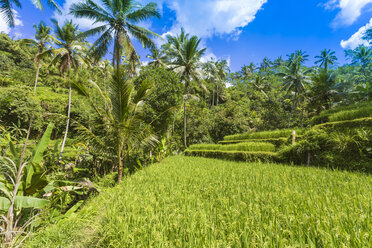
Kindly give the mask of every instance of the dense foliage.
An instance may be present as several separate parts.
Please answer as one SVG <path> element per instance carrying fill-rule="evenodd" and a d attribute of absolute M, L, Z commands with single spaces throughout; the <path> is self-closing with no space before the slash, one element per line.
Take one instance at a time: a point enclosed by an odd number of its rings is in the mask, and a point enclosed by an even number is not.
<path fill-rule="evenodd" d="M 371 138 L 372 114 L 372 48 L 364 45 L 344 52 L 350 63 L 337 66 L 335 53 L 327 48 L 319 53 L 313 66 L 308 66 L 309 55 L 300 49 L 284 57 L 280 57 L 272 61 L 266 56 L 259 65 L 249 62 L 236 72 L 232 72 L 227 61 L 212 59 L 202 62 L 206 50 L 201 39 L 186 33 L 183 28 L 177 36 L 168 35 L 160 48 L 152 38 L 159 36 L 143 26 L 143 21 L 160 16 L 155 3 L 143 6 L 132 0 L 106 0 L 98 4 L 94 1 L 83 1 L 72 5 L 71 12 L 76 18 L 88 18 L 101 24 L 83 33 L 73 21 L 59 23 L 53 19 L 53 28 L 41 23 L 35 26 L 35 39 L 12 39 L 5 34 L 0 34 L 0 164 L 12 177 L 0 176 L 0 215 L 0 243 L 6 247 L 21 245 L 31 229 L 70 216 L 82 206 L 91 194 L 99 193 L 100 189 L 122 182 L 122 178 L 170 155 L 181 154 L 247 161 L 270 161 L 321 166 L 371 172 L 372 150 Z M 349 245 L 351 241 L 360 246 L 365 244 L 364 236 L 355 230 L 355 239 L 336 239 L 325 236 L 312 242 L 321 245 Z M 284 245 L 299 245 L 293 241 L 309 242 L 303 238 L 305 234 L 294 230 L 291 223 L 287 223 L 291 234 L 283 234 Z M 198 222 L 192 224 L 190 240 L 199 245 L 211 244 L 220 245 L 221 241 L 215 238 L 205 241 L 195 239 L 203 229 L 197 229 Z M 149 62 L 142 65 L 133 40 L 139 41 L 145 48 L 150 48 Z M 19 1 L 6 1 L 0 8 L 11 25 L 14 15 L 12 4 Z M 43 205 L 16 205 L 17 196 L 38 198 Z M 312 221 L 306 228 L 314 236 L 319 229 Z M 241 241 L 261 244 L 262 240 L 241 237 Z M 371 43 L 371 28 L 363 38 Z M 341 229 L 353 228 L 348 219 Z M 185 245 L 180 241 L 172 238 L 172 245 Z M 38 151 L 38 160 L 33 160 L 33 151 Z M 54 1 L 47 1 L 51 7 L 58 8 Z M 93 44 L 88 42 L 87 37 L 97 38 Z M 35 182 L 37 191 L 29 191 Z M 153 240 L 149 238 L 144 240 L 148 246 Z M 209 178 L 221 176 L 213 166 L 216 174 Z M 13 230 L 24 230 L 15 236 Z M 41 9 L 41 1 L 33 1 Z M 225 244 L 234 246 L 236 240 Z M 330 226 L 324 227 L 325 233 L 329 230 Z M 273 243 L 279 237 L 271 237 Z M 244 174 L 246 169 L 238 167 Z M 236 235 L 233 227 L 231 233 Z"/>

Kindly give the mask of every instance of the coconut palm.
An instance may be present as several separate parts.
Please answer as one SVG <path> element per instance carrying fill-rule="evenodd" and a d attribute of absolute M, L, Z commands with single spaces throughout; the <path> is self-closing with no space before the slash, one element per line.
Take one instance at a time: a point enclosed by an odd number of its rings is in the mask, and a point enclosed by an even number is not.
<path fill-rule="evenodd" d="M 267 57 L 265 57 L 262 62 L 260 66 L 260 72 L 267 72 L 270 67 L 271 67 L 272 63 Z"/>
<path fill-rule="evenodd" d="M 353 65 L 359 65 L 363 68 L 362 69 L 367 67 L 368 64 L 372 62 L 372 48 L 369 48 L 362 45 L 361 45 L 356 48 L 357 49 L 352 50 L 348 50 L 345 52 L 347 57 L 351 59 Z"/>
<path fill-rule="evenodd" d="M 16 7 L 21 8 L 22 6 L 21 1 L 19 0 L 1 0 L 0 3 L 0 12 L 2 15 L 3 13 L 7 23 L 10 27 L 14 27 L 15 23 L 15 13 L 13 7 L 13 3 Z M 55 0 L 47 0 L 47 3 L 52 9 L 56 9 L 60 14 L 61 12 Z M 43 5 L 41 0 L 32 0 L 32 2 L 35 6 L 41 10 L 43 10 Z"/>
<path fill-rule="evenodd" d="M 335 88 L 336 82 L 336 77 L 334 73 L 331 73 L 325 70 L 321 70 L 320 72 L 312 76 L 312 82 L 311 91 L 313 96 L 311 100 L 311 101 L 316 109 L 318 115 L 321 111 L 326 110 L 330 108 L 332 103 L 332 98 L 337 92 Z"/>
<path fill-rule="evenodd" d="M 79 67 L 85 62 L 84 55 L 84 45 L 82 40 L 79 36 L 80 33 L 78 29 L 78 25 L 72 23 L 72 21 L 66 21 L 62 27 L 59 26 L 58 22 L 54 20 L 56 40 L 55 43 L 57 47 L 54 51 L 54 57 L 51 63 L 53 65 L 58 65 L 59 71 L 63 74 L 65 78 L 67 77 L 69 88 L 68 106 L 67 117 L 66 129 L 60 152 L 60 156 L 62 155 L 67 137 L 69 126 L 70 121 L 71 99 L 71 91 L 70 72 L 73 68 L 76 75 Z"/>
<path fill-rule="evenodd" d="M 329 64 L 330 65 L 333 65 L 334 63 L 337 59 L 336 55 L 335 57 L 335 52 L 330 50 L 331 49 L 325 49 L 321 52 L 320 56 L 315 56 L 316 59 L 319 59 L 314 63 L 317 64 L 321 64 L 319 65 L 320 67 L 324 66 L 324 68 L 327 72 Z"/>
<path fill-rule="evenodd" d="M 36 71 L 34 87 L 34 93 L 36 93 L 37 86 L 39 73 L 40 69 L 42 65 L 42 60 L 46 57 L 50 56 L 52 52 L 52 49 L 48 47 L 47 46 L 48 43 L 56 41 L 56 40 L 52 34 L 51 35 L 52 28 L 47 26 L 41 21 L 38 25 L 34 25 L 34 27 L 36 31 L 35 38 L 37 40 L 25 39 L 23 40 L 32 46 L 37 48 L 36 54 L 35 54 L 34 58 L 34 62 L 36 66 Z"/>
<path fill-rule="evenodd" d="M 294 93 L 293 105 L 292 106 L 289 117 L 288 127 L 290 127 L 292 112 L 293 114 L 293 110 L 297 108 L 299 98 L 300 94 L 304 92 L 305 88 L 305 84 L 310 82 L 309 74 L 312 70 L 304 70 L 302 67 L 303 62 L 307 60 L 308 55 L 304 52 L 298 49 L 296 52 L 288 56 L 289 60 L 288 65 L 284 67 L 284 71 L 277 74 L 282 77 L 284 82 L 282 83 L 283 90 L 287 91 L 288 94 Z"/>
<path fill-rule="evenodd" d="M 154 45 L 152 38 L 159 35 L 147 29 L 137 25 L 140 21 L 145 21 L 153 17 L 160 17 L 160 15 L 156 8 L 156 3 L 150 3 L 143 7 L 138 3 L 133 0 L 102 0 L 102 6 L 99 5 L 91 0 L 86 0 L 86 1 L 73 4 L 70 9 L 72 15 L 79 18 L 87 18 L 93 20 L 95 24 L 100 25 L 81 34 L 82 37 L 86 37 L 94 35 L 100 35 L 93 45 L 93 55 L 98 59 L 106 55 L 110 46 L 114 41 L 114 47 L 112 63 L 118 69 L 120 65 L 122 56 L 124 52 L 129 61 L 139 61 L 139 57 L 132 43 L 132 37 L 140 41 L 144 47 L 153 47 Z"/>
<path fill-rule="evenodd" d="M 167 62 L 169 66 L 173 70 L 178 73 L 185 86 L 184 95 L 185 93 L 184 102 L 184 144 L 187 148 L 187 130 L 186 107 L 186 101 L 189 96 L 189 91 L 191 80 L 198 82 L 206 92 L 207 90 L 201 80 L 202 76 L 200 69 L 201 67 L 200 58 L 205 52 L 207 48 L 199 49 L 199 47 L 201 40 L 196 36 L 189 37 L 189 34 L 185 33 L 184 29 L 181 29 L 181 33 L 176 36 L 167 35 L 167 43 L 163 47 L 165 53 L 167 57 Z"/>
<path fill-rule="evenodd" d="M 155 46 L 150 49 L 151 54 L 147 55 L 147 58 L 151 59 L 152 61 L 149 62 L 149 65 L 152 66 L 157 67 L 166 66 L 165 62 L 164 62 L 166 58 L 162 51 L 161 51 L 156 47 Z"/>
<path fill-rule="evenodd" d="M 153 145 L 158 142 L 150 130 L 150 126 L 146 124 L 142 119 L 144 101 L 149 94 L 153 83 L 146 81 L 135 91 L 132 79 L 125 75 L 123 68 L 119 70 L 114 70 L 111 80 L 107 81 L 108 94 L 95 83 L 91 81 L 92 91 L 81 82 L 74 82 L 75 86 L 81 93 L 87 97 L 100 118 L 100 123 L 96 123 L 98 128 L 104 130 L 103 135 L 100 136 L 92 133 L 91 130 L 82 126 L 78 126 L 78 130 L 84 139 L 94 144 L 95 149 L 100 149 L 104 151 L 117 159 L 118 179 L 118 184 L 122 179 L 124 161 L 129 155 L 132 150 L 143 148 L 144 145 Z M 102 106 L 101 102 L 106 102 L 108 107 Z M 94 90 L 98 94 L 92 94 Z"/>
<path fill-rule="evenodd" d="M 254 63 L 252 61 L 248 66 L 246 65 L 243 66 L 240 72 L 241 76 L 244 80 L 248 80 L 249 78 L 253 76 L 254 72 L 256 69 L 256 67 Z"/>

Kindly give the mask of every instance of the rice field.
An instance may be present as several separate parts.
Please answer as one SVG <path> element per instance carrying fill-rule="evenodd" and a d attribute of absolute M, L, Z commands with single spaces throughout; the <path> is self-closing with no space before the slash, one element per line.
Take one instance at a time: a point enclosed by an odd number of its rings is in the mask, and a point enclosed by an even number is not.
<path fill-rule="evenodd" d="M 258 132 L 254 132 L 225 136 L 224 139 L 225 141 L 242 140 L 258 139 L 262 139 L 283 138 L 289 138 L 291 135 L 294 129 L 279 129 L 281 130 L 264 131 Z M 296 134 L 299 135 L 303 133 L 305 131 L 302 129 L 296 129 Z"/>
<path fill-rule="evenodd" d="M 44 228 L 29 239 L 26 247 L 208 247 L 372 247 L 372 176 L 364 174 L 313 168 L 268 164 L 230 162 L 212 159 L 177 156 L 165 159 L 162 163 L 146 168 L 129 177 L 121 184 L 114 188 L 103 191 L 99 196 L 93 199 L 78 213 L 57 223 Z"/>
<path fill-rule="evenodd" d="M 187 149 L 190 150 L 203 150 L 222 151 L 259 151 L 272 152 L 276 150 L 275 145 L 271 144 L 272 143 L 258 142 L 243 142 L 245 143 L 231 144 L 226 145 L 216 144 L 200 144 L 192 145 Z"/>

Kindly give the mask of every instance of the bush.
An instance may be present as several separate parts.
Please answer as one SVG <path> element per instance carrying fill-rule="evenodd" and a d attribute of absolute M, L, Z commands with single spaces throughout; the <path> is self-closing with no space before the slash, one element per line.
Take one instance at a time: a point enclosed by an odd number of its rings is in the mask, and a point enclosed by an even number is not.
<path fill-rule="evenodd" d="M 215 150 L 211 151 L 203 150 L 189 150 L 189 149 L 185 151 L 185 155 L 188 156 L 197 156 L 210 158 L 214 158 L 231 160 L 235 161 L 258 162 L 258 161 L 263 162 L 276 162 L 278 161 L 278 157 L 277 153 L 271 152 L 252 152 L 230 151 L 223 151 Z"/>
<path fill-rule="evenodd" d="M 308 164 L 308 158 L 311 165 L 333 168 L 338 168 L 352 170 L 359 170 L 368 172 L 372 172 L 372 130 L 368 128 L 354 129 L 345 129 L 341 132 L 337 131 L 329 132 L 325 129 L 313 128 L 304 135 L 303 139 L 294 145 L 287 147 L 280 151 L 280 159 L 284 162 L 289 162 L 297 164 Z"/>
<path fill-rule="evenodd" d="M 241 140 L 260 139 L 280 138 L 286 138 L 290 137 L 294 129 L 282 129 L 280 130 L 266 131 L 258 132 L 254 132 L 242 134 L 238 134 L 224 137 L 225 142 L 226 141 Z M 297 135 L 302 134 L 304 130 L 302 129 L 297 129 L 295 130 Z"/>
<path fill-rule="evenodd" d="M 260 151 L 271 152 L 275 151 L 275 147 L 274 145 L 270 143 L 258 142 L 245 142 L 247 143 L 242 143 L 226 145 L 212 144 L 202 144 L 194 145 L 190 146 L 188 150 L 202 150 L 209 151 L 207 150 L 214 151 L 218 151 L 216 150 L 223 151 Z"/>
<path fill-rule="evenodd" d="M 15 87 L 1 88 L 0 91 L 0 118 L 2 125 L 7 126 L 11 126 L 18 125 L 18 128 L 28 129 L 32 117 L 32 130 L 37 133 L 39 133 L 44 124 L 43 116 L 43 112 L 38 99 L 32 94 L 31 88 L 27 87 Z"/>

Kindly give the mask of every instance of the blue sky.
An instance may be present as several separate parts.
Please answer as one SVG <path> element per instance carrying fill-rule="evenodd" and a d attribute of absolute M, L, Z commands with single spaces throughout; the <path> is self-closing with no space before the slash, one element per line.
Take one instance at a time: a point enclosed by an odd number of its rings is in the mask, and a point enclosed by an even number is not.
<path fill-rule="evenodd" d="M 339 59 L 339 64 L 345 63 L 344 49 L 353 48 L 362 43 L 361 37 L 365 29 L 372 26 L 372 0 L 153 0 L 158 6 L 162 13 L 162 19 L 141 24 L 161 35 L 176 34 L 183 27 L 192 34 L 196 34 L 203 39 L 203 45 L 209 48 L 204 59 L 211 57 L 228 60 L 233 71 L 239 70 L 243 65 L 252 62 L 259 64 L 265 56 L 274 59 L 281 55 L 285 56 L 297 49 L 305 50 L 311 58 L 307 65 L 311 65 L 314 61 L 313 57 L 325 48 L 335 50 Z M 23 0 L 23 9 L 18 9 L 17 26 L 10 30 L 0 18 L 0 31 L 18 38 L 32 38 L 34 33 L 33 24 L 38 24 L 42 20 L 49 24 L 52 16 L 61 22 L 73 18 L 67 15 L 69 6 L 78 0 L 68 0 L 58 1 L 62 7 L 63 15 L 58 15 L 47 7 L 42 12 L 32 5 L 31 0 Z M 91 27 L 91 22 L 87 20 L 73 19 L 83 30 Z M 144 62 L 147 53 L 136 44 Z M 144 4 L 151 2 L 146 0 L 140 0 Z"/>

